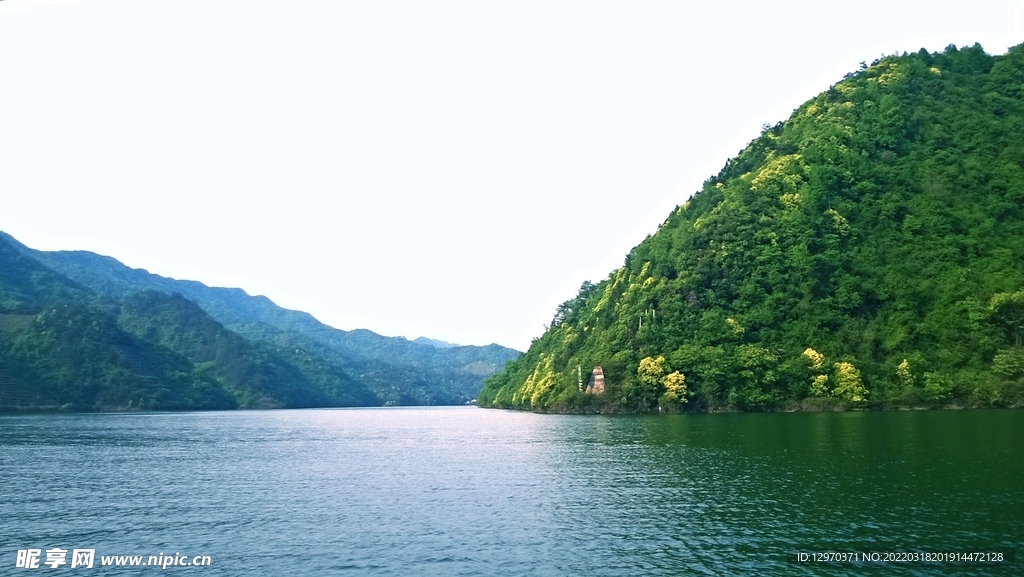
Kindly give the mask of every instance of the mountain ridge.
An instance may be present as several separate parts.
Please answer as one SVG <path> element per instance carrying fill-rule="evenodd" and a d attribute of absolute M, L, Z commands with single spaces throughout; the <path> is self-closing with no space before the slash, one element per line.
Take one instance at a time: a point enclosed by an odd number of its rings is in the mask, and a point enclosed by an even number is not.
<path fill-rule="evenodd" d="M 209 287 L 197 281 L 180 281 L 128 267 L 113 258 L 85 251 L 36 251 L 0 231 L 0 242 L 8 257 L 39 263 L 37 277 L 50 280 L 37 287 L 18 288 L 8 274 L 0 273 L 0 310 L 9 326 L 31 324 L 32 315 L 11 316 L 19 312 L 37 312 L 43 302 L 50 304 L 69 299 L 84 302 L 104 302 L 105 312 L 96 312 L 114 324 L 110 330 L 154 344 L 171 356 L 181 355 L 196 366 L 201 381 L 220 384 L 222 395 L 235 396 L 237 406 L 245 408 L 443 404 L 462 404 L 476 397 L 484 376 L 494 372 L 520 353 L 496 345 L 442 348 L 397 337 L 384 337 L 368 330 L 342 331 L 323 324 L 308 313 L 280 308 L 265 296 L 251 296 L 241 289 Z M 229 353 L 219 365 L 201 353 L 213 349 Z M 0 370 L 0 406 L 3 398 L 4 371 Z M 22 311 L 17 308 L 31 301 L 40 306 Z M 20 390 L 27 390 L 21 379 L 12 379 Z M 84 401 L 72 409 L 88 409 L 91 405 Z M 100 372 L 108 373 L 116 369 L 104 365 Z"/>

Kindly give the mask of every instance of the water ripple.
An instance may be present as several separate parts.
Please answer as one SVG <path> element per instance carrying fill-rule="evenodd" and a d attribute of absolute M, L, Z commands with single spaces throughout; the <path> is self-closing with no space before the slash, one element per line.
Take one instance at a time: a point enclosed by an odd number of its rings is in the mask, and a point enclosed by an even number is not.
<path fill-rule="evenodd" d="M 878 551 L 1022 548 L 1024 536 L 1024 411 L 990 411 L 866 414 L 691 415 L 644 417 L 549 416 L 462 408 L 152 414 L 0 416 L 0 575 L 13 569 L 16 548 L 96 547 L 99 553 L 145 555 L 180 552 L 214 558 L 201 575 L 509 575 L 952 574 L 1013 574 L 1021 565 L 809 565 L 794 562 L 798 551 L 852 550 Z M 152 574 L 152 567 L 121 568 L 118 575 Z"/>

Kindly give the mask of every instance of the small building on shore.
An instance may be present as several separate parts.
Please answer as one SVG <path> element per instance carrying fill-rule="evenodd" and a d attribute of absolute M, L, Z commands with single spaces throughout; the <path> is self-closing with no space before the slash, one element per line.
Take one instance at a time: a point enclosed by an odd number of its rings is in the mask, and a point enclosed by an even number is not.
<path fill-rule="evenodd" d="M 590 380 L 586 389 L 587 394 L 602 395 L 605 390 L 605 380 L 602 367 L 597 365 L 593 370 Z"/>

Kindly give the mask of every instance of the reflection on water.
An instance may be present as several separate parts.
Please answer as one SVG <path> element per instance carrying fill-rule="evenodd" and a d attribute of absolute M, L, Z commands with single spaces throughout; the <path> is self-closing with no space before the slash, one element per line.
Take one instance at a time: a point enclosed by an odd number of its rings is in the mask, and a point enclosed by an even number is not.
<path fill-rule="evenodd" d="M 150 554 L 178 552 L 212 556 L 212 567 L 173 569 L 206 575 L 268 574 L 615 575 L 755 572 L 762 574 L 1020 574 L 1021 564 L 979 567 L 939 564 L 815 566 L 793 562 L 796 551 L 848 550 L 873 551 L 1024 550 L 1024 411 L 983 411 L 645 416 L 551 416 L 467 408 L 427 408 L 159 414 L 0 416 L 0 548 L 0 575 L 13 570 L 17 548 L 97 547 L 97 554 Z M 97 573 L 151 574 L 154 567 L 96 569 Z"/>

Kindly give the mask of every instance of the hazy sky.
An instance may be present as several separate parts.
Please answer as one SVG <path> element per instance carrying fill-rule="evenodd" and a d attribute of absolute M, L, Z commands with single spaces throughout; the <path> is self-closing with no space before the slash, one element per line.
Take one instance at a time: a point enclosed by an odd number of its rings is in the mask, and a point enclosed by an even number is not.
<path fill-rule="evenodd" d="M 239 0 L 8 0 L 0 2 L 0 228 L 36 249 L 89 249 L 163 275 L 243 288 L 343 329 L 368 328 L 386 335 L 427 336 L 470 345 L 496 342 L 523 350 L 584 279 L 600 280 L 622 263 L 623 256 L 768 123 L 778 122 L 801 102 L 882 53 L 981 43 L 992 54 L 1024 41 L 1024 1 L 692 2 L 435 1 Z"/>

